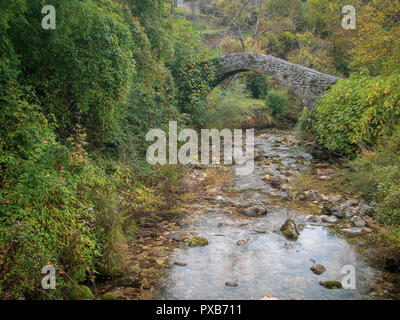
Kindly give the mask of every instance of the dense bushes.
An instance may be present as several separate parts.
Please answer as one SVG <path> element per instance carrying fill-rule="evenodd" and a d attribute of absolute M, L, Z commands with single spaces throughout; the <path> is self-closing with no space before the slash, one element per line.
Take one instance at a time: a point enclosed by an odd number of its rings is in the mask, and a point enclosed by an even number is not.
<path fill-rule="evenodd" d="M 266 104 L 269 109 L 270 109 L 273 116 L 283 116 L 287 113 L 288 98 L 284 91 L 280 91 L 274 90 L 270 90 L 267 95 L 266 98 Z"/>
<path fill-rule="evenodd" d="M 227 88 L 223 90 L 219 87 L 215 88 L 209 96 L 208 99 L 208 110 L 205 116 L 205 127 L 210 129 L 215 128 L 221 130 L 225 128 L 235 129 L 240 128 L 245 120 L 247 115 L 249 115 L 248 102 L 249 99 L 246 100 L 246 87 L 243 80 L 240 78 L 235 81 Z"/>
<path fill-rule="evenodd" d="M 263 99 L 267 96 L 269 86 L 265 75 L 264 74 L 254 73 L 256 74 L 252 73 L 247 77 L 247 87 L 251 94 L 253 98 L 258 99 Z"/>
<path fill-rule="evenodd" d="M 186 122 L 199 123 L 199 110 L 204 109 L 204 95 L 209 90 L 203 76 L 213 77 L 211 65 L 206 74 L 197 74 L 195 66 L 208 58 L 199 38 L 184 20 L 174 16 L 168 0 L 143 1 L 139 0 L 120 1 L 64 0 L 57 5 L 57 30 L 42 30 L 40 23 L 42 18 L 41 9 L 45 1 L 16 0 L 2 3 L 2 14 L 0 21 L 0 297 L 19 298 L 68 297 L 68 289 L 76 283 L 92 279 L 98 275 L 113 276 L 122 274 L 126 268 L 128 241 L 134 239 L 137 221 L 150 213 L 166 211 L 173 201 L 170 191 L 177 182 L 179 175 L 177 167 L 157 169 L 149 166 L 143 157 L 146 144 L 144 136 L 150 128 L 167 126 L 170 119 Z M 55 266 L 57 271 L 57 290 L 46 292 L 41 289 L 42 267 L 48 264 Z"/>
<path fill-rule="evenodd" d="M 43 30 L 40 25 L 42 1 L 28 1 L 26 15 L 10 24 L 9 33 L 15 52 L 21 59 L 21 81 L 30 86 L 36 94 L 37 102 L 43 106 L 45 112 L 55 116 L 57 123 L 57 135 L 65 140 L 72 133 L 72 129 L 79 123 L 87 129 L 89 147 L 100 148 L 111 141 L 113 135 L 121 134 L 120 121 L 124 116 L 126 100 L 128 95 L 133 71 L 132 49 L 134 45 L 129 30 L 129 26 L 118 13 L 118 7 L 107 1 L 82 1 L 68 0 L 57 6 L 57 30 Z"/>
<path fill-rule="evenodd" d="M 386 134 L 391 132 L 395 125 L 399 124 L 400 106 L 400 85 L 398 79 L 398 75 L 371 77 L 365 74 L 361 73 L 359 74 L 354 74 L 348 79 L 339 81 L 324 97 L 317 102 L 313 114 L 315 121 L 315 131 L 319 141 L 323 147 L 334 153 L 343 156 L 352 156 L 356 154 L 363 148 L 375 148 L 379 138 Z"/>
<path fill-rule="evenodd" d="M 398 126 L 391 136 L 383 136 L 380 140 L 379 146 L 376 152 L 364 151 L 362 155 L 352 162 L 351 166 L 354 170 L 353 179 L 356 188 L 363 192 L 364 196 L 371 200 L 375 200 L 379 209 L 376 218 L 384 224 L 398 226 L 400 225 L 400 187 L 399 183 L 400 177 L 400 126 Z"/>
<path fill-rule="evenodd" d="M 384 75 L 370 77 L 366 71 L 351 75 L 347 80 L 341 80 L 326 93 L 324 97 L 319 99 L 312 113 L 305 111 L 300 120 L 299 127 L 303 136 L 315 137 L 319 144 L 335 155 L 352 159 L 348 164 L 351 170 L 352 182 L 355 188 L 366 198 L 370 201 L 374 200 L 378 209 L 375 218 L 382 223 L 397 228 L 393 234 L 399 233 L 398 227 L 400 222 L 400 204 L 399 200 L 400 190 L 399 182 L 400 174 L 400 87 L 398 74 Z M 399 247 L 400 240 L 395 236 L 394 240 Z"/>

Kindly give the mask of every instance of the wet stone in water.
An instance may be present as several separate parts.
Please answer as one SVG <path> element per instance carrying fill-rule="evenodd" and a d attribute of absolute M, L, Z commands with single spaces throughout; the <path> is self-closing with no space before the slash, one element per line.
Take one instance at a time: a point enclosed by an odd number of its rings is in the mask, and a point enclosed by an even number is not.
<path fill-rule="evenodd" d="M 319 275 L 325 272 L 326 270 L 324 266 L 320 264 L 315 264 L 310 268 L 313 273 Z"/>
<path fill-rule="evenodd" d="M 226 282 L 225 285 L 229 287 L 238 287 L 238 281 L 233 281 L 235 282 Z"/>

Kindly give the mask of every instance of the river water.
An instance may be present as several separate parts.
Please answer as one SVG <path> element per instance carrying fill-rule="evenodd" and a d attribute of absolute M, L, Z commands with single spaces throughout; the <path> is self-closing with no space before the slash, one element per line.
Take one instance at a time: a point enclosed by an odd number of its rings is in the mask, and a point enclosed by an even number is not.
<path fill-rule="evenodd" d="M 208 239 L 209 245 L 202 247 L 188 247 L 185 243 L 173 251 L 172 261 L 185 262 L 186 266 L 172 265 L 160 283 L 155 298 L 168 299 L 260 299 L 267 295 L 282 299 L 392 299 L 398 297 L 398 277 L 394 275 L 394 283 L 385 282 L 386 273 L 370 266 L 365 258 L 369 251 L 360 250 L 364 240 L 350 241 L 321 222 L 315 223 L 306 222 L 305 217 L 312 211 L 305 201 L 294 202 L 288 199 L 288 191 L 278 190 L 261 178 L 267 173 L 272 175 L 283 172 L 289 175 L 299 174 L 312 166 L 310 155 L 300 150 L 296 143 L 292 143 L 294 138 L 294 133 L 285 131 L 268 131 L 256 136 L 256 156 L 267 156 L 269 163 L 258 163 L 253 173 L 248 176 L 235 176 L 233 190 L 227 194 L 223 194 L 223 201 L 219 202 L 205 199 L 193 205 L 193 212 L 184 217 L 178 234 L 204 237 Z M 356 289 L 327 289 L 318 283 L 322 281 L 343 279 L 342 268 L 349 265 L 354 267 L 356 272 Z M 262 217 L 252 218 L 226 210 L 227 203 L 246 204 L 263 204 L 268 210 L 268 214 Z M 292 217 L 301 230 L 299 239 L 294 242 L 286 240 L 279 229 L 288 217 Z M 315 274 L 309 269 L 315 262 L 324 266 L 327 270 L 321 275 Z M 225 282 L 237 282 L 237 287 L 227 286 Z M 238 245 L 239 240 L 244 240 L 245 245 Z"/>

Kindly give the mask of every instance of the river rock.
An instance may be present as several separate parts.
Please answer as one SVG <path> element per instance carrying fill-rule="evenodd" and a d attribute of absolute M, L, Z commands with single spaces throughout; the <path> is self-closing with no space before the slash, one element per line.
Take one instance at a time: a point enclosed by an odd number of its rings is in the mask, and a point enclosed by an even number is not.
<path fill-rule="evenodd" d="M 268 233 L 268 230 L 260 228 L 256 228 L 252 230 L 252 233 L 255 234 L 264 234 Z"/>
<path fill-rule="evenodd" d="M 306 191 L 305 194 L 306 200 L 313 202 L 315 201 L 318 202 L 322 201 L 323 199 L 322 195 L 317 191 L 315 190 L 308 190 L 310 191 Z"/>
<path fill-rule="evenodd" d="M 328 197 L 328 201 L 333 204 L 335 204 L 341 201 L 343 197 L 340 195 L 332 195 Z"/>
<path fill-rule="evenodd" d="M 306 200 L 306 196 L 304 194 L 300 194 L 297 196 L 297 200 L 301 201 L 305 201 Z"/>
<path fill-rule="evenodd" d="M 363 217 L 364 216 L 370 216 L 374 214 L 375 213 L 375 209 L 371 206 L 367 204 L 364 200 L 362 200 L 357 207 L 353 208 L 352 211 L 353 214 L 356 215 Z"/>
<path fill-rule="evenodd" d="M 345 228 L 340 230 L 348 236 L 358 236 L 363 234 L 364 232 L 363 228 L 353 227 L 355 228 Z"/>
<path fill-rule="evenodd" d="M 238 287 L 238 282 L 236 281 L 232 282 L 226 282 L 225 285 L 229 287 Z"/>
<path fill-rule="evenodd" d="M 338 224 L 339 222 L 338 218 L 334 216 L 321 216 L 321 221 L 325 223 L 332 224 Z"/>
<path fill-rule="evenodd" d="M 265 161 L 267 160 L 267 157 L 264 155 L 256 155 L 254 159 L 256 162 Z"/>
<path fill-rule="evenodd" d="M 331 215 L 332 215 L 338 218 L 343 218 L 344 216 L 343 210 L 343 206 L 335 206 L 331 208 Z"/>
<path fill-rule="evenodd" d="M 178 261 L 176 261 L 175 260 L 174 265 L 178 266 L 183 267 L 187 266 L 187 263 Z"/>
<path fill-rule="evenodd" d="M 229 200 L 229 204 L 230 204 L 235 207 L 238 208 L 247 208 L 251 206 L 251 204 L 249 203 L 244 203 L 234 200 Z"/>
<path fill-rule="evenodd" d="M 247 240 L 239 240 L 237 243 L 238 246 L 242 246 L 246 245 L 249 241 L 249 239 L 245 239 Z"/>
<path fill-rule="evenodd" d="M 288 181 L 287 180 L 283 175 L 273 175 L 275 176 L 271 177 L 270 182 L 271 186 L 278 189 L 284 184 Z"/>
<path fill-rule="evenodd" d="M 319 275 L 325 272 L 326 270 L 324 266 L 320 264 L 315 264 L 310 268 L 313 273 Z"/>
<path fill-rule="evenodd" d="M 348 207 L 354 207 L 358 205 L 359 203 L 359 201 L 355 199 L 349 199 L 349 200 L 345 202 L 345 205 Z"/>
<path fill-rule="evenodd" d="M 350 219 L 354 216 L 348 211 L 345 211 L 344 214 L 344 218 L 349 219 Z"/>
<path fill-rule="evenodd" d="M 291 241 L 295 241 L 297 240 L 299 236 L 299 232 L 297 227 L 293 219 L 289 217 L 281 227 L 280 229 L 285 238 Z"/>
<path fill-rule="evenodd" d="M 324 215 L 331 215 L 332 213 L 331 208 L 326 205 L 323 205 L 322 209 L 321 209 L 320 213 Z"/>
<path fill-rule="evenodd" d="M 267 175 L 262 176 L 262 179 L 266 181 L 270 181 L 271 179 L 271 178 L 270 174 L 265 174 Z"/>
<path fill-rule="evenodd" d="M 218 193 L 219 192 L 217 188 L 212 188 L 208 190 L 207 189 L 207 193 L 212 194 Z"/>
<path fill-rule="evenodd" d="M 241 212 L 246 216 L 251 217 L 257 217 L 262 216 L 267 214 L 267 209 L 264 207 L 259 205 L 255 205 L 257 206 L 253 206 L 245 209 Z"/>
<path fill-rule="evenodd" d="M 366 222 L 360 217 L 359 216 L 355 216 L 353 217 L 352 217 L 350 221 L 351 221 L 354 226 L 360 228 L 364 228 L 366 226 Z"/>
<path fill-rule="evenodd" d="M 208 245 L 208 240 L 206 238 L 198 237 L 194 237 L 189 241 L 188 245 L 191 247 L 205 246 Z"/>
<path fill-rule="evenodd" d="M 305 217 L 305 220 L 308 222 L 317 222 L 319 221 L 318 217 L 317 217 L 313 215 L 309 215 Z"/>
<path fill-rule="evenodd" d="M 342 283 L 340 281 L 333 280 L 329 281 L 321 281 L 318 283 L 328 289 L 341 289 L 342 287 Z"/>

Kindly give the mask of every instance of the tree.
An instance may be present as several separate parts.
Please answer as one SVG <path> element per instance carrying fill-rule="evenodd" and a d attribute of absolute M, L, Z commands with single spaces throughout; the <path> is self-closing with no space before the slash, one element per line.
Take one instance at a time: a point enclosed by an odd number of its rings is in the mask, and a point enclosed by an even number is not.
<path fill-rule="evenodd" d="M 367 67 L 373 75 L 383 71 L 387 73 L 394 71 L 399 72 L 400 68 L 400 8 L 398 0 L 370 0 L 362 9 L 359 15 L 359 20 L 358 25 L 359 31 L 359 35 L 352 52 L 354 60 L 353 67 Z"/>

